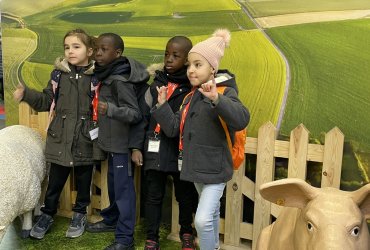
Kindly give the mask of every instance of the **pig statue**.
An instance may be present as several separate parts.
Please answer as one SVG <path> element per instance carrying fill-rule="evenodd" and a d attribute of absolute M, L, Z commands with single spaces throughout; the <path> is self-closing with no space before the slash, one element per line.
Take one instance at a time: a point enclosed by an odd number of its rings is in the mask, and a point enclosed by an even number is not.
<path fill-rule="evenodd" d="M 257 250 L 370 250 L 369 234 L 366 219 L 370 218 L 370 183 L 364 186 L 356 191 L 348 192 L 329 187 L 323 188 L 316 188 L 311 186 L 301 179 L 289 178 L 263 184 L 260 188 L 260 193 L 262 197 L 271 202 L 284 206 L 275 222 L 264 229 L 259 236 L 257 244 Z"/>

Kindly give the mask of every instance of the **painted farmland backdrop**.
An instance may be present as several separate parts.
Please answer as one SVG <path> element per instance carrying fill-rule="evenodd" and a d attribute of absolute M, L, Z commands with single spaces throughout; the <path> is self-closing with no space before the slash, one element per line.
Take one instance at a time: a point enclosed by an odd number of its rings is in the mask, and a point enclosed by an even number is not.
<path fill-rule="evenodd" d="M 46 86 L 55 58 L 63 54 L 63 36 L 69 29 L 82 28 L 95 36 L 105 32 L 116 32 L 124 38 L 126 48 L 124 54 L 139 60 L 147 65 L 162 62 L 165 44 L 169 38 L 175 35 L 186 35 L 195 43 L 210 36 L 214 30 L 221 27 L 228 28 L 232 33 L 231 47 L 227 50 L 220 68 L 227 68 L 236 74 L 241 99 L 251 112 L 251 123 L 248 128 L 249 136 L 257 136 L 258 128 L 269 120 L 278 128 L 280 137 L 288 137 L 291 130 L 302 122 L 310 132 L 310 140 L 323 143 L 324 133 L 336 126 L 345 134 L 345 151 L 341 187 L 348 190 L 357 188 L 369 182 L 370 160 L 370 54 L 370 0 L 238 0 L 189 0 L 185 1 L 167 0 L 40 0 L 36 1 L 22 0 L 1 0 L 5 93 L 6 125 L 18 124 L 18 106 L 12 99 L 12 93 L 19 81 L 39 90 Z M 321 178 L 313 173 L 313 179 Z"/>

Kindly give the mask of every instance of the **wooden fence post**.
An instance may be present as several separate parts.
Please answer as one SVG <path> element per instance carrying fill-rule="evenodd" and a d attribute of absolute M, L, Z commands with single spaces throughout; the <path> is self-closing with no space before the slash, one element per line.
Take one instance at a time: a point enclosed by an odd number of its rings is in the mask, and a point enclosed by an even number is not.
<path fill-rule="evenodd" d="M 305 180 L 307 172 L 307 154 L 309 134 L 308 130 L 303 126 L 305 125 L 301 124 L 291 131 L 290 138 L 289 154 L 288 171 L 288 178 L 299 178 Z"/>
<path fill-rule="evenodd" d="M 334 187 L 339 189 L 340 185 L 341 171 L 341 167 L 343 155 L 344 137 L 343 133 L 336 127 L 335 127 L 326 134 L 325 139 L 324 155 L 322 171 L 322 176 L 321 187 Z"/>
<path fill-rule="evenodd" d="M 224 244 L 236 246 L 240 246 L 240 232 L 241 228 L 240 225 L 242 221 L 243 207 L 243 198 L 242 187 L 243 179 L 245 176 L 245 160 L 243 162 L 238 170 L 235 170 L 232 179 L 227 183 L 226 192 L 225 222 L 224 239 Z"/>
<path fill-rule="evenodd" d="M 270 223 L 271 206 L 270 203 L 262 198 L 259 192 L 259 188 L 261 184 L 272 181 L 274 178 L 274 162 L 275 140 L 277 132 L 275 127 L 270 121 L 261 127 L 258 132 L 257 159 L 256 174 L 255 195 L 254 214 L 253 227 L 253 231 L 252 250 L 256 249 L 257 240 L 259 235 L 263 228 L 269 225 Z"/>

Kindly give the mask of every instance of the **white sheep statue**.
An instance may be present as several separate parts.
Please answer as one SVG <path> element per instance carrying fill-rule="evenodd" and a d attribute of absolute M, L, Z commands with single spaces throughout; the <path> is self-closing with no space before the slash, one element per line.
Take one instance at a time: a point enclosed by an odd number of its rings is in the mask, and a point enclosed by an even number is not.
<path fill-rule="evenodd" d="M 3 128 L 0 131 L 0 220 L 0 243 L 5 233 L 7 228 L 17 216 L 23 215 L 22 232 L 21 234 L 22 238 L 28 237 L 32 226 L 32 212 L 35 207 L 39 205 L 42 183 L 46 173 L 46 166 L 44 152 L 45 144 L 39 133 L 32 129 L 21 125 L 16 125 Z"/>

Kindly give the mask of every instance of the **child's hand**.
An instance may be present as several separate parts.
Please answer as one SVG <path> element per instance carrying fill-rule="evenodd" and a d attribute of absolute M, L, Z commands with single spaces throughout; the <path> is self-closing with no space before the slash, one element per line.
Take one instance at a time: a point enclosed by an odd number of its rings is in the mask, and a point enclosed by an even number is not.
<path fill-rule="evenodd" d="M 99 101 L 98 106 L 98 110 L 99 114 L 105 115 L 107 112 L 108 104 L 105 102 Z"/>
<path fill-rule="evenodd" d="M 141 151 L 137 149 L 133 149 L 132 151 L 131 160 L 134 162 L 135 166 L 142 166 L 143 164 L 143 158 L 142 153 Z"/>
<path fill-rule="evenodd" d="M 165 86 L 161 86 L 160 89 L 157 85 L 156 89 L 157 87 L 158 95 L 158 104 L 161 105 L 166 102 L 167 98 L 167 87 Z"/>
<path fill-rule="evenodd" d="M 23 99 L 24 95 L 25 88 L 20 82 L 16 88 L 16 89 L 13 93 L 13 97 L 15 101 L 19 102 Z"/>
<path fill-rule="evenodd" d="M 204 96 L 208 98 L 213 102 L 215 102 L 218 98 L 218 94 L 215 80 L 216 79 L 212 78 L 212 82 L 208 82 L 200 85 L 202 86 L 199 88 L 198 89 Z"/>

